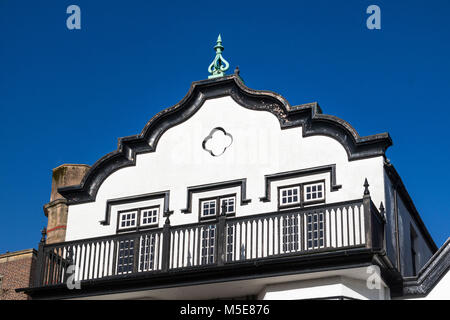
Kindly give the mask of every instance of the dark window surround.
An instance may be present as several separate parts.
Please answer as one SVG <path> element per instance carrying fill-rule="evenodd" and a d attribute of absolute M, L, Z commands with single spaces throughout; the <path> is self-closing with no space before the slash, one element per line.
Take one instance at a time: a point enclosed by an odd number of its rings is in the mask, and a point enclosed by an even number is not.
<path fill-rule="evenodd" d="M 235 193 L 233 194 L 229 194 L 212 197 L 204 198 L 200 198 L 198 204 L 199 202 L 199 208 L 198 213 L 199 217 L 199 221 L 209 220 L 213 220 L 218 218 L 220 216 L 221 210 L 220 203 L 221 199 L 226 198 L 234 197 L 235 199 L 235 209 L 233 213 L 227 213 L 226 215 L 227 217 L 231 217 L 236 215 L 237 207 L 237 194 Z M 202 214 L 202 208 L 201 204 L 203 201 L 207 201 L 209 200 L 215 200 L 216 202 L 216 214 L 215 216 L 211 216 L 203 217 Z"/>
<path fill-rule="evenodd" d="M 139 215 L 140 214 L 139 210 L 134 208 L 135 209 L 128 209 L 120 211 L 117 212 L 117 231 L 125 231 L 132 230 L 136 229 L 138 225 Z M 134 226 L 120 228 L 120 218 L 122 214 L 132 213 L 130 212 L 134 212 L 136 213 L 136 217 L 135 219 L 136 221 Z"/>
<path fill-rule="evenodd" d="M 323 203 L 325 200 L 325 195 L 326 197 L 325 190 L 325 180 L 321 181 L 304 183 L 302 185 L 304 198 L 303 199 L 304 204 L 306 205 L 318 203 Z M 309 185 L 319 185 L 317 184 L 322 184 L 323 188 L 322 192 L 323 194 L 323 199 L 314 199 L 310 200 L 306 199 L 306 187 Z M 314 192 L 318 192 L 320 191 L 316 191 Z"/>
<path fill-rule="evenodd" d="M 106 202 L 106 206 L 105 219 L 99 222 L 103 225 L 110 225 L 111 210 L 112 206 L 132 203 L 158 199 L 163 198 L 164 200 L 163 215 L 174 213 L 169 210 L 170 191 L 160 191 L 162 192 L 149 193 L 135 196 L 125 197 L 121 198 L 111 199 Z"/>
<path fill-rule="evenodd" d="M 290 185 L 286 185 L 280 186 L 277 188 L 278 198 L 278 208 L 287 208 L 300 207 L 302 202 L 302 188 L 301 184 L 292 184 Z M 284 205 L 281 204 L 281 198 L 280 194 L 282 190 L 283 189 L 294 188 L 292 187 L 297 187 L 299 188 L 299 192 L 298 196 L 299 200 L 298 203 L 292 203 Z"/>
<path fill-rule="evenodd" d="M 240 206 L 246 205 L 252 201 L 246 198 L 246 184 L 247 178 L 242 178 L 244 179 L 240 179 L 208 184 L 196 186 L 188 187 L 187 190 L 187 203 L 186 208 L 181 210 L 182 213 L 188 214 L 192 213 L 192 198 L 194 193 L 199 193 L 218 190 L 235 187 L 240 187 Z"/>
<path fill-rule="evenodd" d="M 274 181 L 278 181 L 307 176 L 323 173 L 330 172 L 330 191 L 333 192 L 339 190 L 343 186 L 336 184 L 336 164 L 331 164 L 333 165 L 328 165 L 298 170 L 283 172 L 269 175 L 265 175 L 265 196 L 260 198 L 261 202 L 271 202 L 271 183 Z"/>
<path fill-rule="evenodd" d="M 142 210 L 153 209 L 158 208 L 159 212 L 158 213 L 159 215 L 161 214 L 160 207 L 160 205 L 153 205 L 155 206 L 150 206 L 135 208 L 123 210 L 117 212 L 117 220 L 116 233 L 145 230 L 147 229 L 158 228 L 160 220 L 160 216 L 158 218 L 158 222 L 155 224 L 141 226 L 141 212 Z M 136 226 L 132 227 L 125 228 L 119 229 L 120 215 L 122 213 L 131 212 L 133 211 L 137 211 L 136 224 Z"/>
<path fill-rule="evenodd" d="M 278 209 L 280 210 L 284 209 L 297 208 L 303 208 L 303 207 L 317 204 L 321 204 L 326 202 L 326 184 L 324 179 L 318 180 L 288 185 L 279 186 L 277 187 L 278 201 Z M 280 193 L 281 189 L 289 188 L 292 187 L 300 187 L 299 203 L 284 205 L 281 204 L 281 198 Z M 317 183 L 323 183 L 323 191 L 322 191 L 324 195 L 323 199 L 317 200 L 305 201 L 305 196 L 304 185 L 316 184 Z"/>

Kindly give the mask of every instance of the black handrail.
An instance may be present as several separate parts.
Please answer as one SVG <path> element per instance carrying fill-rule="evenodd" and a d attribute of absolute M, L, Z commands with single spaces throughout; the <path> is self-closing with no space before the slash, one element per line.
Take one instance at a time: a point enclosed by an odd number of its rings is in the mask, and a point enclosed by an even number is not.
<path fill-rule="evenodd" d="M 384 248 L 384 217 L 375 206 L 367 193 L 362 199 L 309 207 L 238 217 L 227 217 L 223 214 L 212 220 L 191 224 L 171 226 L 168 218 L 163 228 L 159 228 L 79 240 L 75 240 L 54 244 L 46 244 L 42 240 L 39 246 L 34 285 L 36 287 L 66 283 L 71 278 L 76 281 L 93 280 L 108 277 L 118 277 L 128 274 L 144 272 L 167 272 L 173 269 L 194 269 L 198 267 L 212 267 L 252 260 L 259 260 L 287 255 L 302 254 L 357 247 Z M 71 265 L 75 272 L 69 273 Z"/>

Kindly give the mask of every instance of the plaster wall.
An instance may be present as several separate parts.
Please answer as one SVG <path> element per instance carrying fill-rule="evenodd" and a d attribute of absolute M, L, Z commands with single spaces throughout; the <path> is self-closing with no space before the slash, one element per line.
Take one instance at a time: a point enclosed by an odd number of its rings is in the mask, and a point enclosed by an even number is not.
<path fill-rule="evenodd" d="M 230 96 L 206 100 L 203 106 L 188 120 L 170 129 L 162 135 L 154 152 L 137 155 L 136 166 L 123 168 L 110 175 L 99 188 L 95 202 L 73 205 L 69 206 L 66 241 L 116 234 L 117 211 L 140 206 L 140 204 L 130 204 L 112 209 L 111 221 L 110 225 L 102 225 L 98 222 L 104 219 L 107 200 L 161 191 L 170 190 L 170 210 L 175 211 L 170 220 L 172 225 L 198 222 L 198 199 L 220 194 L 237 193 L 238 203 L 236 216 L 240 216 L 277 211 L 277 186 L 324 179 L 325 183 L 326 202 L 331 203 L 362 198 L 364 178 L 368 178 L 372 199 L 377 206 L 385 197 L 382 156 L 349 162 L 345 148 L 336 140 L 326 136 L 314 136 L 303 138 L 301 127 L 281 130 L 279 120 L 269 112 L 250 110 L 239 105 Z M 330 192 L 330 174 L 326 173 L 280 181 L 274 181 L 271 185 L 272 201 L 264 203 L 258 200 L 265 195 L 264 175 L 315 167 L 336 164 L 336 181 L 342 188 L 336 191 Z M 248 205 L 240 205 L 240 187 L 235 187 L 222 190 L 194 194 L 192 201 L 192 212 L 186 215 L 180 211 L 186 207 L 187 187 L 247 178 L 247 198 L 252 200 Z M 218 127 L 222 128 L 233 137 L 233 142 L 221 156 L 214 157 L 202 148 L 202 143 L 212 130 Z M 161 216 L 159 220 L 161 227 L 164 220 Z"/>

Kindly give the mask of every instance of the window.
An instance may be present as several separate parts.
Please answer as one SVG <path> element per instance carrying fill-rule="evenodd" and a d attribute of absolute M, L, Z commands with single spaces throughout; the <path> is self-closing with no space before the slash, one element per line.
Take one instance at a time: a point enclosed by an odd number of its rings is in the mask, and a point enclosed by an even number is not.
<path fill-rule="evenodd" d="M 156 225 L 158 224 L 159 208 L 160 207 L 155 207 L 157 208 L 142 209 L 141 212 L 141 219 L 140 226 Z"/>
<path fill-rule="evenodd" d="M 236 211 L 236 195 L 227 195 L 225 196 L 220 196 L 215 198 L 205 199 L 200 200 L 200 217 L 201 219 L 218 217 L 222 210 L 222 206 L 224 206 L 226 216 L 227 215 L 234 215 Z"/>
<path fill-rule="evenodd" d="M 141 240 L 140 253 L 140 266 L 139 271 L 147 271 L 156 269 L 154 263 L 155 265 L 155 250 L 156 234 L 150 234 L 152 235 L 148 235 L 142 236 Z"/>
<path fill-rule="evenodd" d="M 206 201 L 202 201 L 201 216 L 204 217 L 216 216 L 216 200 L 210 200 Z"/>
<path fill-rule="evenodd" d="M 302 207 L 306 205 L 321 203 L 325 203 L 325 180 L 320 180 L 322 181 L 317 181 L 305 183 L 299 183 L 298 185 L 284 186 L 278 188 L 279 196 L 278 205 L 280 209 L 296 207 Z"/>
<path fill-rule="evenodd" d="M 130 273 L 133 271 L 134 257 L 134 240 L 124 240 L 119 242 L 118 255 L 117 270 L 117 274 L 121 274 Z"/>
<path fill-rule="evenodd" d="M 215 251 L 214 253 L 215 245 L 215 235 L 216 227 L 215 225 L 211 225 L 203 228 L 202 233 L 201 259 L 201 264 L 209 264 L 214 263 L 214 259 Z"/>
<path fill-rule="evenodd" d="M 308 249 L 316 249 L 324 246 L 324 235 L 323 228 L 324 230 L 323 219 L 323 213 L 321 212 L 319 213 L 315 213 L 307 214 L 307 243 Z"/>
<path fill-rule="evenodd" d="M 136 227 L 137 223 L 137 209 L 136 211 L 132 211 L 122 212 L 119 214 L 119 229 L 125 229 L 132 228 Z"/>
<path fill-rule="evenodd" d="M 160 209 L 159 206 L 152 206 L 154 207 L 149 207 L 133 209 L 118 212 L 118 219 L 117 230 L 118 232 L 125 231 L 134 231 L 145 228 L 149 228 L 153 227 L 158 226 Z"/>
<path fill-rule="evenodd" d="M 299 232 L 298 221 L 295 214 L 294 216 L 289 216 L 284 218 L 282 223 L 283 229 L 283 251 L 286 252 L 297 251 L 299 248 Z"/>
<path fill-rule="evenodd" d="M 220 208 L 222 211 L 222 207 L 225 205 L 225 214 L 228 214 L 235 213 L 235 197 L 228 197 L 226 198 L 221 198 L 220 203 Z"/>
<path fill-rule="evenodd" d="M 321 182 L 319 183 L 304 185 L 304 201 L 306 202 L 313 201 L 324 200 L 324 184 L 325 183 Z"/>
<path fill-rule="evenodd" d="M 286 206 L 292 204 L 299 204 L 300 202 L 300 188 L 299 186 L 296 186 L 292 187 L 280 188 L 280 206 Z"/>

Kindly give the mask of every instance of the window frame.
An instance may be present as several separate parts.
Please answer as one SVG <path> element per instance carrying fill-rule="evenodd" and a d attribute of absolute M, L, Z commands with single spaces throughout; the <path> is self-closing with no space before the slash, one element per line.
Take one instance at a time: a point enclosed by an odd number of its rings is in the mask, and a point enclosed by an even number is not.
<path fill-rule="evenodd" d="M 285 209 L 290 208 L 301 206 L 302 198 L 301 193 L 302 191 L 301 184 L 293 184 L 291 185 L 283 186 L 279 186 L 278 189 L 278 207 L 281 208 Z M 298 190 L 298 202 L 286 204 L 282 204 L 281 202 L 282 198 L 281 193 L 284 189 L 294 189 L 292 188 L 297 188 Z"/>
<path fill-rule="evenodd" d="M 153 206 L 140 208 L 139 209 L 139 223 L 138 227 L 140 230 L 154 227 L 159 225 L 160 206 L 158 205 Z M 157 218 L 155 223 L 147 224 L 143 225 L 142 222 L 143 216 L 142 218 L 143 211 L 150 210 L 155 210 L 155 209 L 157 210 L 157 214 L 156 216 Z"/>
<path fill-rule="evenodd" d="M 317 250 L 325 247 L 325 211 L 317 211 L 319 212 L 306 213 L 306 246 L 307 250 Z M 317 217 L 317 221 L 313 221 L 315 216 Z M 317 235 L 316 237 L 315 232 Z"/>
<path fill-rule="evenodd" d="M 278 209 L 281 210 L 295 208 L 301 208 L 312 205 L 317 204 L 326 203 L 326 182 L 325 178 L 320 180 L 317 180 L 288 185 L 282 185 L 277 187 L 277 195 Z M 299 190 L 299 202 L 282 205 L 281 201 L 281 193 L 283 189 L 293 188 L 298 186 Z M 306 200 L 306 194 L 305 187 L 313 184 L 322 184 L 323 190 L 322 189 L 323 195 L 323 199 Z"/>
<path fill-rule="evenodd" d="M 118 244 L 117 253 L 117 259 L 115 267 L 116 269 L 116 274 L 121 275 L 132 273 L 134 268 L 135 260 L 134 261 L 135 252 L 134 252 L 136 244 L 135 239 L 122 239 L 124 240 L 119 240 Z"/>
<path fill-rule="evenodd" d="M 119 233 L 135 231 L 136 232 L 142 230 L 157 228 L 159 227 L 160 220 L 159 216 L 161 212 L 160 205 L 154 205 L 152 206 L 148 206 L 129 209 L 121 210 L 117 211 L 117 220 L 116 233 Z M 158 211 L 157 218 L 157 222 L 152 224 L 149 224 L 141 225 L 141 221 L 142 211 L 144 210 L 148 210 L 150 209 L 157 209 Z M 120 227 L 120 218 L 122 214 L 125 214 L 129 212 L 133 212 L 134 210 L 137 214 L 136 221 L 136 225 L 132 227 Z"/>
<path fill-rule="evenodd" d="M 199 221 L 216 219 L 220 216 L 221 210 L 221 203 L 223 199 L 232 198 L 234 198 L 234 211 L 226 214 L 227 218 L 229 216 L 235 216 L 237 209 L 237 195 L 238 194 L 234 193 L 232 194 L 228 194 L 205 198 L 199 198 L 199 210 L 198 208 Z M 215 201 L 216 207 L 216 214 L 214 215 L 207 216 L 203 216 L 203 202 L 207 202 L 205 201 Z"/>
<path fill-rule="evenodd" d="M 325 180 L 316 180 L 318 181 L 314 181 L 302 184 L 303 193 L 303 197 L 302 202 L 304 205 L 308 205 L 320 203 L 324 203 L 326 198 L 325 189 Z M 306 199 L 306 187 L 308 187 L 310 185 L 318 185 L 320 184 L 322 185 L 322 189 L 323 197 L 319 199 L 315 199 L 309 200 Z"/>
<path fill-rule="evenodd" d="M 226 211 L 226 216 L 234 216 L 236 212 L 236 203 L 237 205 L 236 195 L 231 195 L 229 196 L 221 196 L 218 201 L 219 207 L 218 206 L 219 211 L 219 215 L 220 215 L 220 211 L 222 207 L 222 201 L 225 200 L 233 198 L 234 200 L 234 210 L 231 212 Z"/>
<path fill-rule="evenodd" d="M 199 217 L 201 220 L 205 220 L 212 219 L 218 216 L 217 203 L 217 197 L 214 197 L 210 198 L 204 198 L 199 200 Z M 206 202 L 214 202 L 215 204 L 215 213 L 214 215 L 210 215 L 204 216 L 203 213 L 203 203 Z"/>
<path fill-rule="evenodd" d="M 133 230 L 137 228 L 138 224 L 139 216 L 139 210 L 137 209 L 125 209 L 127 210 L 118 211 L 117 214 L 117 230 L 122 232 L 127 231 Z M 128 213 L 132 213 L 130 212 L 135 212 L 136 214 L 135 220 L 135 224 L 134 226 L 126 227 L 121 227 L 121 216 Z"/>
<path fill-rule="evenodd" d="M 201 233 L 200 256 L 200 265 L 207 265 L 214 264 L 216 261 L 217 240 L 217 227 L 214 223 L 213 225 L 206 225 L 202 227 Z"/>
<path fill-rule="evenodd" d="M 297 220 L 297 215 L 288 215 L 283 219 L 282 215 L 280 218 L 282 221 L 281 225 L 282 231 L 282 247 L 283 253 L 288 253 L 297 252 L 300 250 L 301 230 L 301 222 Z"/>

